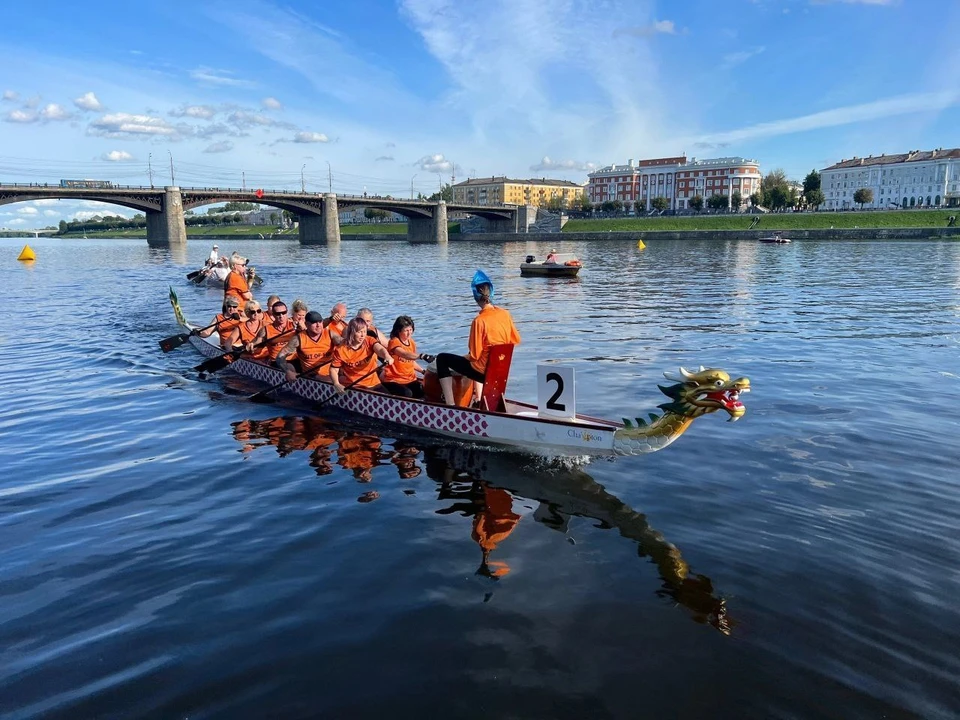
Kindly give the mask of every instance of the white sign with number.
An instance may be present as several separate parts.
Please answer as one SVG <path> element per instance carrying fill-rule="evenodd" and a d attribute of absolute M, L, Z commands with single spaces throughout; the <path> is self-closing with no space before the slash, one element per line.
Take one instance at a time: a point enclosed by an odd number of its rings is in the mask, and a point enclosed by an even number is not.
<path fill-rule="evenodd" d="M 542 416 L 562 418 L 573 418 L 576 414 L 576 409 L 574 376 L 575 372 L 573 367 L 553 365 L 537 365 L 538 413 Z"/>

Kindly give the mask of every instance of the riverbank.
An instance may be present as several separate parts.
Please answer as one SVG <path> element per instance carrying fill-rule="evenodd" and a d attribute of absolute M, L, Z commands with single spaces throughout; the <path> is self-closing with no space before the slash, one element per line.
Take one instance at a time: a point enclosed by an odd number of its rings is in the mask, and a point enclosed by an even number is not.
<path fill-rule="evenodd" d="M 834 229 L 924 228 L 947 227 L 950 216 L 960 216 L 960 208 L 949 210 L 921 210 L 849 212 L 818 212 L 722 215 L 708 215 L 585 219 L 570 219 L 564 227 L 562 233 L 623 231 L 628 232 L 729 230 L 748 230 L 756 216 L 761 219 L 756 229 L 769 232 L 775 230 Z"/>
<path fill-rule="evenodd" d="M 187 226 L 187 237 L 194 239 L 226 240 L 233 239 L 299 239 L 299 230 L 294 228 L 277 231 L 273 226 L 239 225 L 230 226 Z M 340 231 L 342 236 L 373 235 L 405 236 L 407 232 L 407 223 L 342 225 Z M 74 238 L 146 238 L 146 230 L 142 228 L 137 229 L 82 231 L 54 235 L 53 237 Z M 448 223 L 448 234 L 456 234 L 460 233 L 460 222 Z"/>

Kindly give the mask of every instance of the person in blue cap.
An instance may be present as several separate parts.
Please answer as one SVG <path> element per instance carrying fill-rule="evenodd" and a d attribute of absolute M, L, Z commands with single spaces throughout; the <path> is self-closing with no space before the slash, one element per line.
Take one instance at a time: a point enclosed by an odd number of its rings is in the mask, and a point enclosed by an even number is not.
<path fill-rule="evenodd" d="M 464 356 L 441 352 L 436 358 L 438 380 L 442 391 L 444 402 L 449 405 L 455 405 L 452 371 L 474 380 L 474 402 L 479 402 L 483 392 L 483 386 L 490 347 L 502 344 L 520 344 L 520 336 L 508 311 L 493 304 L 494 290 L 493 283 L 486 274 L 478 269 L 471 284 L 472 294 L 480 310 L 471 325 L 468 354 Z"/>

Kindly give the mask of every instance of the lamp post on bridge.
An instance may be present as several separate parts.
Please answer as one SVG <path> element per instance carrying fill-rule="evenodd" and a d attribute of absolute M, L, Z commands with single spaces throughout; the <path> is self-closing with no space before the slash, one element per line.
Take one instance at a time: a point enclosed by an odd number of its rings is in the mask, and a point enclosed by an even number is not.
<path fill-rule="evenodd" d="M 304 171 L 306 166 L 307 165 L 303 164 L 301 170 L 301 192 L 305 194 L 305 188 Z"/>
<path fill-rule="evenodd" d="M 172 152 L 168 149 L 168 153 L 170 161 L 171 185 L 172 186 L 176 186 L 175 179 L 174 169 L 174 165 L 172 156 Z"/>
<path fill-rule="evenodd" d="M 411 201 L 414 197 L 414 181 L 418 174 L 416 174 L 411 178 L 410 185 L 410 195 Z"/>
<path fill-rule="evenodd" d="M 155 188 L 154 187 L 153 175 L 152 166 L 152 153 L 148 153 L 148 173 L 149 181 L 151 189 Z"/>
<path fill-rule="evenodd" d="M 328 192 L 332 194 L 332 169 L 329 161 L 325 161 L 328 166 Z"/>
<path fill-rule="evenodd" d="M 443 200 L 442 194 L 443 182 L 442 175 L 439 171 L 437 174 L 439 183 L 438 202 Z"/>

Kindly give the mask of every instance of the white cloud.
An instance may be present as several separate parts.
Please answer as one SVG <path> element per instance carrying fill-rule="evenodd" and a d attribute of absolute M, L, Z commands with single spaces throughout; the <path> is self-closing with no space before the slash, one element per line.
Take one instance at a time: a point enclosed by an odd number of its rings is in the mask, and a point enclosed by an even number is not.
<path fill-rule="evenodd" d="M 329 141 L 328 137 L 325 134 L 321 133 L 305 131 L 300 131 L 295 134 L 293 140 L 294 143 L 325 143 Z"/>
<path fill-rule="evenodd" d="M 60 121 L 69 119 L 73 116 L 65 110 L 61 105 L 54 103 L 50 103 L 40 110 L 40 115 L 42 119 L 50 121 Z"/>
<path fill-rule="evenodd" d="M 5 116 L 4 120 L 8 122 L 23 123 L 32 123 L 39 120 L 39 116 L 35 113 L 17 109 L 11 111 Z"/>
<path fill-rule="evenodd" d="M 262 100 L 262 107 L 269 110 L 280 110 L 284 107 L 281 102 L 275 98 L 271 97 L 267 97 Z"/>
<path fill-rule="evenodd" d="M 868 103 L 837 108 L 794 118 L 756 124 L 736 130 L 706 135 L 696 138 L 683 140 L 682 144 L 697 142 L 719 145 L 766 137 L 774 137 L 793 133 L 864 122 L 883 118 L 929 111 L 936 111 L 960 105 L 960 91 L 944 91 L 938 92 L 910 94 Z"/>
<path fill-rule="evenodd" d="M 234 146 L 232 142 L 228 141 L 220 141 L 222 142 L 213 143 L 203 150 L 204 153 L 218 153 L 227 152 L 233 149 Z"/>
<path fill-rule="evenodd" d="M 539 163 L 530 166 L 530 170 L 535 172 L 549 170 L 573 170 L 589 172 L 596 170 L 599 166 L 595 163 L 570 160 L 563 160 L 557 161 L 553 160 L 548 156 L 544 156 Z"/>
<path fill-rule="evenodd" d="M 39 212 L 37 208 L 32 206 L 26 206 L 16 209 L 17 214 L 24 216 L 30 216 L 30 217 L 38 215 Z"/>
<path fill-rule="evenodd" d="M 239 127 L 264 126 L 269 126 L 281 124 L 273 118 L 257 113 L 250 112 L 242 110 L 236 110 L 228 116 L 227 120 Z"/>
<path fill-rule="evenodd" d="M 612 33 L 613 37 L 623 36 L 646 37 L 651 37 L 658 34 L 663 34 L 674 35 L 677 33 L 675 23 L 670 20 L 655 20 L 648 25 L 641 26 L 616 28 Z"/>
<path fill-rule="evenodd" d="M 453 168 L 453 163 L 445 158 L 443 154 L 425 155 L 415 162 L 414 165 L 427 172 L 450 172 Z"/>
<path fill-rule="evenodd" d="M 234 73 L 226 70 L 220 70 L 207 67 L 200 67 L 190 72 L 190 77 L 201 84 L 245 88 L 255 87 L 255 83 L 251 81 L 233 77 Z"/>
<path fill-rule="evenodd" d="M 59 217 L 61 213 L 55 210 L 46 210 L 42 212 L 45 217 Z"/>
<path fill-rule="evenodd" d="M 17 218 L 5 222 L 7 226 L 19 225 L 23 225 L 26 224 L 26 220 L 22 218 Z"/>
<path fill-rule="evenodd" d="M 106 161 L 115 162 L 121 162 L 130 161 L 134 159 L 130 153 L 120 150 L 113 150 L 102 155 L 101 159 Z"/>
<path fill-rule="evenodd" d="M 7 90 L 3 92 L 2 99 L 3 101 L 16 102 L 19 98 L 19 94 L 16 92 L 11 90 Z"/>
<path fill-rule="evenodd" d="M 88 130 L 91 134 L 114 138 L 129 137 L 147 138 L 152 136 L 171 137 L 176 136 L 178 131 L 161 118 L 153 116 L 123 113 L 107 114 L 90 123 Z"/>
<path fill-rule="evenodd" d="M 93 92 L 88 92 L 83 95 L 73 100 L 75 105 L 82 110 L 87 111 L 101 111 L 103 108 L 102 104 Z"/>
<path fill-rule="evenodd" d="M 751 49 L 739 51 L 725 55 L 722 60 L 721 68 L 728 70 L 746 62 L 752 58 L 764 52 L 766 48 L 762 45 Z"/>
<path fill-rule="evenodd" d="M 186 117 L 198 119 L 212 119 L 216 114 L 216 109 L 206 105 L 183 105 L 180 107 L 169 111 L 169 115 L 176 117 Z"/>

